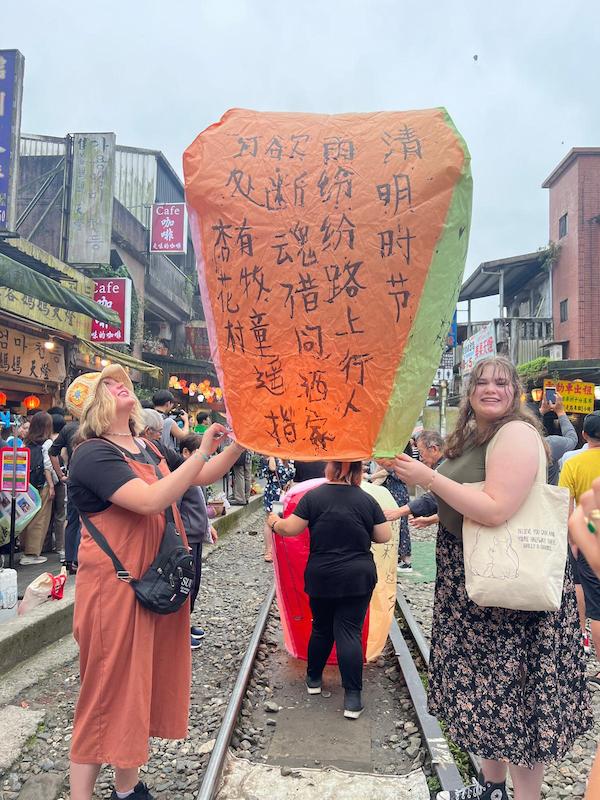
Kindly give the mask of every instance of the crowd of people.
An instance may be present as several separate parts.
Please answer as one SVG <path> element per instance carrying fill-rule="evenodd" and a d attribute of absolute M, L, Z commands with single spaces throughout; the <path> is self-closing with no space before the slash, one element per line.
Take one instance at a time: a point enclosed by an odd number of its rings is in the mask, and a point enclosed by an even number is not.
<path fill-rule="evenodd" d="M 584 447 L 578 449 L 578 437 L 558 395 L 544 398 L 539 408 L 524 404 L 513 363 L 498 356 L 475 365 L 454 431 L 445 440 L 435 431 L 421 431 L 401 455 L 375 462 L 294 462 L 267 455 L 260 459 L 259 474 L 264 480 L 264 561 L 272 561 L 274 536 L 294 536 L 309 528 L 310 548 L 304 587 L 310 601 L 312 624 L 305 681 L 308 694 L 321 694 L 324 667 L 335 643 L 344 694 L 344 716 L 355 720 L 364 710 L 362 628 L 377 577 L 370 545 L 390 540 L 390 522 L 400 520 L 398 575 L 412 572 L 410 528 L 437 525 L 436 577 L 429 673 L 429 710 L 444 722 L 453 742 L 480 757 L 481 772 L 471 786 L 437 795 L 442 800 L 507 800 L 506 777 L 510 771 L 515 800 L 540 800 L 545 764 L 560 760 L 593 722 L 587 682 L 600 683 L 600 674 L 586 675 L 586 652 L 600 653 L 600 465 L 600 411 L 586 416 L 583 426 Z M 90 800 L 101 763 L 115 767 L 114 798 L 151 799 L 149 790 L 139 779 L 138 768 L 147 761 L 149 736 L 180 739 L 186 736 L 191 668 L 190 651 L 198 648 L 205 631 L 189 619 L 200 589 L 203 544 L 218 538 L 207 511 L 205 488 L 231 472 L 231 504 L 246 505 L 252 490 L 253 454 L 228 438 L 229 431 L 204 412 L 193 424 L 168 390 L 160 390 L 144 409 L 136 399 L 128 374 L 115 364 L 94 375 L 82 375 L 68 388 L 67 405 L 75 419 L 66 422 L 62 408 L 34 414 L 14 434 L 30 451 L 30 479 L 40 494 L 41 509 L 21 534 L 21 565 L 43 563 L 45 544 L 56 548 L 70 572 L 77 572 L 74 634 L 80 646 L 81 689 L 76 711 L 71 752 L 71 799 Z M 541 463 L 549 483 L 567 488 L 571 499 L 570 537 L 560 609 L 553 611 L 518 611 L 477 605 L 467 595 L 462 541 L 463 517 L 489 528 L 506 523 L 520 509 L 532 489 Z M 167 517 L 193 556 L 195 574 L 188 588 L 190 602 L 167 616 L 150 612 L 137 601 L 132 585 L 151 568 L 162 541 Z M 284 519 L 278 504 L 289 484 L 321 477 L 321 482 L 302 496 L 293 513 Z M 385 512 L 360 486 L 364 479 L 387 487 L 398 506 Z M 99 556 L 97 536 L 98 532 L 121 564 Z M 600 791 L 600 765 L 590 775 L 589 792 Z M 409 486 L 424 489 L 411 499 Z"/>

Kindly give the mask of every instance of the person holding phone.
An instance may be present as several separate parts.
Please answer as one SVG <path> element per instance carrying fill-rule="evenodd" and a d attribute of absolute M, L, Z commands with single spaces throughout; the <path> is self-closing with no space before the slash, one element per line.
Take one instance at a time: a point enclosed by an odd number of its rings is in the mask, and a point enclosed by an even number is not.
<path fill-rule="evenodd" d="M 542 401 L 539 408 L 539 412 L 547 429 L 548 416 L 552 414 L 551 421 L 553 425 L 555 417 L 558 421 L 560 433 L 547 435 L 545 439 L 550 451 L 550 457 L 548 467 L 548 484 L 557 485 L 560 471 L 559 461 L 566 452 L 576 447 L 578 442 L 577 434 L 569 418 L 566 413 L 561 395 L 556 391 L 555 387 L 545 387 Z"/>

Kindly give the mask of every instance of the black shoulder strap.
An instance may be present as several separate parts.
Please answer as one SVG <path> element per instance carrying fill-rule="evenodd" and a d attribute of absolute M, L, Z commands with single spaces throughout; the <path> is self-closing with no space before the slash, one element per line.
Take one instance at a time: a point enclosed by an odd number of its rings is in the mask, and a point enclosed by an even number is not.
<path fill-rule="evenodd" d="M 129 574 L 112 549 L 104 536 L 99 530 L 91 521 L 85 512 L 80 512 L 80 515 L 91 536 L 99 547 L 108 555 L 112 562 L 118 577 L 124 576 L 123 577 L 129 576 Z"/>
<path fill-rule="evenodd" d="M 99 529 L 93 524 L 85 512 L 80 512 L 81 517 L 92 538 L 101 549 L 108 555 L 112 562 L 118 577 L 128 580 L 132 579 L 130 575 L 118 558 Z M 140 452 L 145 462 L 152 465 L 159 480 L 164 478 L 157 465 L 149 455 L 147 451 L 147 447 L 140 447 Z M 168 506 L 165 510 L 166 519 L 168 523 L 175 524 L 172 506 Z M 107 442 L 126 455 L 133 455 L 129 452 L 112 442 Z M 163 457 L 159 450 L 149 443 L 155 453 L 161 457 Z"/>

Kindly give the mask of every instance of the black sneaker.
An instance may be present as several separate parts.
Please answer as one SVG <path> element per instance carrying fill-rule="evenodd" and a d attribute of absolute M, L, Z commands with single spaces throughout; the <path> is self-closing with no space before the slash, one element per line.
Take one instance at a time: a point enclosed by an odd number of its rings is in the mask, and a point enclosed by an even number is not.
<path fill-rule="evenodd" d="M 143 782 L 139 782 L 134 788 L 133 793 L 128 796 L 127 800 L 131 799 L 132 800 L 155 800 L 154 796 L 150 792 L 147 786 Z M 114 788 L 110 800 L 118 800 L 118 796 Z"/>
<path fill-rule="evenodd" d="M 477 779 L 473 779 L 473 784 L 458 790 L 442 791 L 437 793 L 437 800 L 509 800 L 506 788 L 505 782 L 498 783 L 486 782 L 481 771 Z"/>
<path fill-rule="evenodd" d="M 322 679 L 320 678 L 315 680 L 315 679 L 310 678 L 307 674 L 306 679 L 306 684 L 307 690 L 309 695 L 321 694 L 322 688 Z"/>
<path fill-rule="evenodd" d="M 190 632 L 193 637 L 197 639 L 203 639 L 205 636 L 205 630 L 198 626 L 191 626 Z"/>
<path fill-rule="evenodd" d="M 364 709 L 361 697 L 361 692 L 357 690 L 345 690 L 344 709 L 344 717 L 351 719 L 357 719 L 362 713 Z"/>

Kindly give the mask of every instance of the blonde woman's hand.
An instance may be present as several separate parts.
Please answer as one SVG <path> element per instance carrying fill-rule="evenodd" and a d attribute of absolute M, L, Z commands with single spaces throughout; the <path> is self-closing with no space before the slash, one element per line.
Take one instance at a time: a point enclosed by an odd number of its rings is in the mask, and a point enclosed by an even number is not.
<path fill-rule="evenodd" d="M 228 434 L 227 428 L 219 423 L 212 423 L 204 433 L 202 437 L 201 451 L 208 455 L 212 455 Z"/>
<path fill-rule="evenodd" d="M 385 517 L 387 521 L 394 521 L 400 519 L 401 515 L 399 509 L 384 509 L 383 512 Z"/>

